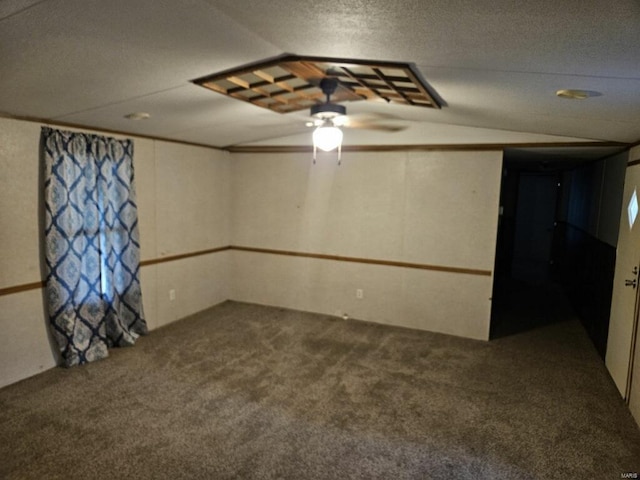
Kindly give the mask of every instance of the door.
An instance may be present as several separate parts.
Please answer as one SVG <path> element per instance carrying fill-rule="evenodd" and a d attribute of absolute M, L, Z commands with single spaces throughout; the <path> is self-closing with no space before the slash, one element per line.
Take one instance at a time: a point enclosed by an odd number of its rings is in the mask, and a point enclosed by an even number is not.
<path fill-rule="evenodd" d="M 636 323 L 635 343 L 634 348 L 635 351 L 632 366 L 629 396 L 629 408 L 639 426 L 640 424 L 640 328 L 638 328 L 638 323 Z"/>
<path fill-rule="evenodd" d="M 520 177 L 516 213 L 514 247 L 511 272 L 513 278 L 535 285 L 545 284 L 549 279 L 549 272 L 554 223 L 556 215 L 556 202 L 558 186 L 558 177 L 554 175 L 543 175 L 522 173 Z"/>
<path fill-rule="evenodd" d="M 606 358 L 606 365 L 619 391 L 626 400 L 630 400 L 633 360 L 635 356 L 638 319 L 638 269 L 640 269 L 640 215 L 636 218 L 640 196 L 640 161 L 628 164 L 626 171 L 622 210 L 617 248 L 616 261 Z M 637 379 L 633 388 L 635 392 L 633 402 L 640 402 L 639 383 L 638 375 L 632 375 Z M 636 372 L 640 369 L 640 365 L 636 363 Z M 635 418 L 640 422 L 640 416 Z"/>

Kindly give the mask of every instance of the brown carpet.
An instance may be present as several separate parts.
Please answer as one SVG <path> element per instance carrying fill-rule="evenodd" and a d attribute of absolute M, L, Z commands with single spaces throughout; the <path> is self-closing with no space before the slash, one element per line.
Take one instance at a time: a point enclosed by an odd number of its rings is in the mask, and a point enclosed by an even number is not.
<path fill-rule="evenodd" d="M 255 305 L 228 302 L 200 314 L 155 331 L 132 348 L 113 350 L 109 359 L 75 369 L 55 369 L 0 390 L 0 478 L 5 479 L 420 479 L 619 479 L 624 472 L 640 472 L 640 431 L 617 393 L 603 365 L 578 322 L 571 320 L 489 342 L 484 342 Z"/>

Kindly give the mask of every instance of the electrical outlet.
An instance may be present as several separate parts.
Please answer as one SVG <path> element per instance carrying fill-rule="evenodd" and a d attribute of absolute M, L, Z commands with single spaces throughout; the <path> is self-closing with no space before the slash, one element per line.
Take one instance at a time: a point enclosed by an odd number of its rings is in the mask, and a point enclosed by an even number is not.
<path fill-rule="evenodd" d="M 356 289 L 356 298 L 358 299 L 362 299 L 364 298 L 364 294 L 363 289 Z"/>
<path fill-rule="evenodd" d="M 174 289 L 171 289 L 169 292 L 169 299 L 170 301 L 174 301 L 176 297 L 176 293 Z"/>

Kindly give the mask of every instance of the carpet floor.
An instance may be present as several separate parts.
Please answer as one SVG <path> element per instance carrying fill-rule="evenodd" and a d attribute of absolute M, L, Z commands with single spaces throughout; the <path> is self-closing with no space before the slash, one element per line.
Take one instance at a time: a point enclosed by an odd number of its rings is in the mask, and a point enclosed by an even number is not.
<path fill-rule="evenodd" d="M 0 390 L 0 479 L 424 479 L 618 479 L 628 473 L 640 472 L 640 431 L 619 396 L 602 363 L 577 320 L 572 319 L 487 342 L 242 303 L 229 302 L 152 332 L 131 348 L 112 350 L 109 359 L 73 369 L 54 369 Z"/>

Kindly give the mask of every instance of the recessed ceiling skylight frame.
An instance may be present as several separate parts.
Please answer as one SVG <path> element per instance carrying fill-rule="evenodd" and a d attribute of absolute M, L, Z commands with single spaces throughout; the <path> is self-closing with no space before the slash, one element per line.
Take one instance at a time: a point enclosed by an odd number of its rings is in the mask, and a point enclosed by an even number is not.
<path fill-rule="evenodd" d="M 422 81 L 418 72 L 412 64 L 395 62 L 386 62 L 320 57 L 306 57 L 287 55 L 278 58 L 210 75 L 193 80 L 194 83 L 219 93 L 280 113 L 285 113 L 306 109 L 313 105 L 324 102 L 325 98 L 318 85 L 321 79 L 330 75 L 339 78 L 340 86 L 332 97 L 333 102 L 383 99 L 389 103 L 409 105 L 430 108 L 441 108 L 428 86 Z"/>

